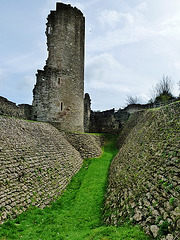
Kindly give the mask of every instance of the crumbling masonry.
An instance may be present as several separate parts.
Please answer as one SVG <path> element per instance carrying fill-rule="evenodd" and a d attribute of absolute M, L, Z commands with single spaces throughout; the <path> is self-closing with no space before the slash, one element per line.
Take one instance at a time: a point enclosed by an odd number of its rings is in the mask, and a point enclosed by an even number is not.
<path fill-rule="evenodd" d="M 33 91 L 33 101 L 32 116 L 33 120 L 49 122 L 59 129 L 63 130 L 84 132 L 84 128 L 83 124 L 84 118 L 84 102 L 83 98 L 84 94 L 84 46 L 85 24 L 85 19 L 81 11 L 74 7 L 61 3 L 57 3 L 56 7 L 56 11 L 51 11 L 47 19 L 46 29 L 48 53 L 48 56 L 44 70 L 38 70 L 37 77 L 37 81 Z"/>

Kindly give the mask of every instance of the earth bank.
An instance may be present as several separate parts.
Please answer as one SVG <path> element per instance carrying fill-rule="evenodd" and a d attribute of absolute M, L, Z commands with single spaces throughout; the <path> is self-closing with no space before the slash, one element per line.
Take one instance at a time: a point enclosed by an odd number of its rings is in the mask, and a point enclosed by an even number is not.
<path fill-rule="evenodd" d="M 180 188 L 180 182 L 179 178 L 180 168 L 180 152 L 179 148 L 180 144 L 180 101 L 162 108 L 139 112 L 132 115 L 124 129 L 120 135 L 118 143 L 121 148 L 111 164 L 109 176 L 109 183 L 106 197 L 105 210 L 105 223 L 119 226 L 125 222 L 137 223 L 141 225 L 147 234 L 149 234 L 155 238 L 160 237 L 164 239 L 173 239 L 173 236 L 177 237 L 180 226 L 180 200 L 179 196 Z"/>

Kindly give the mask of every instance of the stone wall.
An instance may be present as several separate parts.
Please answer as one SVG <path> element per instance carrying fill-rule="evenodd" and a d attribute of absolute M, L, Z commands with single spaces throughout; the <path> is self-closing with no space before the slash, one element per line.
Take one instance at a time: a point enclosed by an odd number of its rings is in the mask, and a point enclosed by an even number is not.
<path fill-rule="evenodd" d="M 167 105 L 171 103 L 172 103 L 172 101 L 170 102 L 154 104 L 153 103 L 143 104 L 130 104 L 126 107 L 124 109 L 120 109 L 116 112 L 115 109 L 106 110 L 101 112 L 102 111 L 95 112 L 91 111 L 90 122 L 90 132 L 110 133 L 121 133 L 119 132 L 123 129 L 123 125 L 127 127 L 126 124 L 131 114 L 137 113 L 148 109 L 155 108 Z M 177 99 L 173 100 L 174 101 L 178 101 L 178 97 Z"/>
<path fill-rule="evenodd" d="M 83 162 L 83 158 L 100 156 L 102 152 L 100 147 L 103 141 L 101 137 L 87 134 L 66 133 L 60 132 L 50 124 L 23 120 L 0 116 L 0 223 L 4 221 L 9 217 L 14 217 L 29 208 L 30 205 L 37 206 L 42 208 L 48 204 L 61 194 L 74 175 L 81 167 Z"/>
<path fill-rule="evenodd" d="M 128 106 L 121 110 L 118 111 L 121 112 L 126 112 L 130 114 L 137 112 L 137 111 L 142 110 L 153 108 L 153 104 L 149 103 L 151 104 L 147 103 L 149 104 L 129 104 Z"/>
<path fill-rule="evenodd" d="M 69 143 L 57 129 L 46 123 L 32 122 L 0 116 L 0 222 L 5 220 L 10 216 L 15 216 L 26 210 L 31 204 L 40 207 L 44 207 L 60 195 L 69 182 L 71 178 L 80 168 L 83 162 L 83 160 L 80 155 Z"/>
<path fill-rule="evenodd" d="M 110 109 L 112 110 L 109 110 L 101 112 L 95 112 L 91 111 L 90 122 L 90 132 L 99 133 L 111 133 L 115 134 L 119 133 L 119 132 L 121 128 L 121 124 L 120 119 L 116 119 L 115 114 L 115 109 Z"/>
<path fill-rule="evenodd" d="M 68 132 L 63 132 L 63 134 L 66 139 L 80 154 L 83 159 L 88 158 L 92 158 L 99 157 L 102 153 L 101 147 L 103 142 L 103 137 L 101 136 L 95 135 L 83 134 Z"/>
<path fill-rule="evenodd" d="M 133 114 L 129 115 L 127 119 L 124 122 L 123 126 L 120 131 L 119 136 L 117 140 L 117 146 L 119 150 L 122 146 L 125 140 L 135 126 L 140 122 L 141 122 L 142 117 L 144 113 L 144 111 L 138 111 Z"/>
<path fill-rule="evenodd" d="M 14 103 L 10 101 L 5 98 L 0 96 L 0 115 L 15 117 L 23 119 L 31 119 L 32 106 L 27 104 L 23 104 L 17 105 Z"/>
<path fill-rule="evenodd" d="M 107 224 L 119 225 L 127 221 L 141 225 L 147 234 L 149 234 L 155 238 L 158 237 L 164 239 L 176 239 L 180 226 L 180 177 L 180 153 L 179 149 L 180 143 L 180 101 L 162 108 L 142 112 L 130 119 L 131 123 L 128 128 L 130 133 L 123 137 L 125 143 L 119 142 L 120 151 L 112 162 L 110 169 L 108 192 L 106 196 L 105 219 Z M 133 121 L 138 124 L 132 126 Z"/>

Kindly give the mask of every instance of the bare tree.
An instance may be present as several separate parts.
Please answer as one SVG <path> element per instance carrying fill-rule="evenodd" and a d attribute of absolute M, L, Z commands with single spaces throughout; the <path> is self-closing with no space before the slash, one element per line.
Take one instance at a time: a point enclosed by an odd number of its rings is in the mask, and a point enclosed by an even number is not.
<path fill-rule="evenodd" d="M 137 96 L 135 96 L 127 95 L 126 102 L 129 104 L 138 104 L 139 102 L 139 100 Z"/>
<path fill-rule="evenodd" d="M 163 76 L 159 83 L 156 84 L 155 88 L 151 91 L 152 101 L 155 102 L 166 102 L 170 100 L 174 99 L 174 97 L 172 93 L 173 89 L 173 82 L 171 78 L 171 77 L 163 75 Z"/>
<path fill-rule="evenodd" d="M 172 94 L 173 87 L 173 83 L 171 77 L 163 75 L 162 79 L 160 81 L 156 86 L 156 93 L 157 95 L 166 94 Z"/>

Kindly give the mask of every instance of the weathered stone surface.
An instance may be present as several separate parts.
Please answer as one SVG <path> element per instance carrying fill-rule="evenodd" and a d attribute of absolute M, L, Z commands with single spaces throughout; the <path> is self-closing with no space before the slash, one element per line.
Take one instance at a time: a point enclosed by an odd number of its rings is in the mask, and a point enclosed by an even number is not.
<path fill-rule="evenodd" d="M 131 116 L 129 120 L 119 136 L 119 144 L 120 148 L 119 152 L 113 160 L 110 167 L 109 182 L 106 198 L 105 211 L 108 216 L 114 214 L 120 224 L 128 219 L 135 221 L 143 227 L 147 233 L 152 233 L 151 235 L 156 236 L 159 227 L 161 226 L 161 233 L 171 234 L 175 231 L 179 231 L 179 225 L 180 213 L 179 209 L 180 201 L 179 191 L 180 181 L 179 177 L 180 171 L 180 161 L 177 160 L 179 152 L 180 138 L 180 101 L 173 104 L 156 110 L 138 112 Z M 111 216 L 104 221 L 113 224 Z M 151 225 L 151 231 L 149 232 L 148 225 Z M 169 168 L 169 162 L 171 165 Z"/>
<path fill-rule="evenodd" d="M 62 133 L 68 142 L 80 153 L 82 158 L 84 159 L 86 158 L 90 158 L 99 157 L 102 153 L 102 151 L 100 147 L 102 146 L 103 139 L 101 136 L 85 134 L 81 134 L 69 132 L 64 132 Z"/>
<path fill-rule="evenodd" d="M 0 96 L 0 115 L 15 117 L 23 119 L 31 119 L 32 110 L 32 106 L 27 104 L 23 104 L 17 105 L 14 103 L 10 101 L 9 101 L 5 98 Z"/>
<path fill-rule="evenodd" d="M 157 225 L 152 225 L 151 224 L 150 229 L 152 233 L 154 238 L 156 238 L 158 234 L 159 228 L 158 229 Z"/>
<path fill-rule="evenodd" d="M 178 219 L 176 225 L 177 223 L 177 228 L 180 229 L 180 218 Z"/>
<path fill-rule="evenodd" d="M 25 121 L 18 119 L 4 117 L 0 116 L 0 144 L 1 148 L 0 155 L 0 222 L 5 220 L 8 214 L 14 216 L 27 209 L 30 205 L 42 207 L 46 206 L 56 197 L 60 195 L 69 182 L 71 178 L 80 168 L 82 166 L 83 160 L 78 151 L 65 139 L 64 135 L 51 125 L 47 123 L 33 122 Z M 97 155 L 101 155 L 100 144 L 100 140 L 96 137 L 86 135 L 86 141 L 92 154 Z M 81 134 L 78 134 L 78 141 L 81 142 L 84 140 L 84 133 L 81 141 Z M 86 152 L 85 154 L 91 154 Z"/>
<path fill-rule="evenodd" d="M 37 81 L 33 93 L 33 119 L 35 120 L 49 122 L 61 130 L 84 132 L 84 128 L 83 124 L 84 120 L 84 47 L 85 25 L 85 19 L 81 11 L 69 5 L 61 3 L 57 3 L 56 7 L 56 11 L 51 11 L 47 19 L 47 26 L 46 30 L 48 51 L 48 57 L 44 70 L 38 70 L 37 77 Z"/>
<path fill-rule="evenodd" d="M 106 111 L 100 112 L 95 112 L 91 111 L 90 122 L 90 132 L 107 133 L 119 133 L 121 128 L 121 122 L 123 122 L 122 116 L 119 118 L 115 116 L 115 109 L 111 109 Z M 129 116 L 129 114 L 125 114 L 126 121 Z"/>
<path fill-rule="evenodd" d="M 172 234 L 168 234 L 166 237 L 166 240 L 174 240 L 174 236 Z"/>
<path fill-rule="evenodd" d="M 84 131 L 88 133 L 89 131 L 90 133 L 90 123 L 91 107 L 91 102 L 90 95 L 87 93 L 86 92 L 84 99 Z"/>
<path fill-rule="evenodd" d="M 141 211 L 137 211 L 134 216 L 134 220 L 137 221 L 143 220 L 142 219 L 143 216 Z"/>

